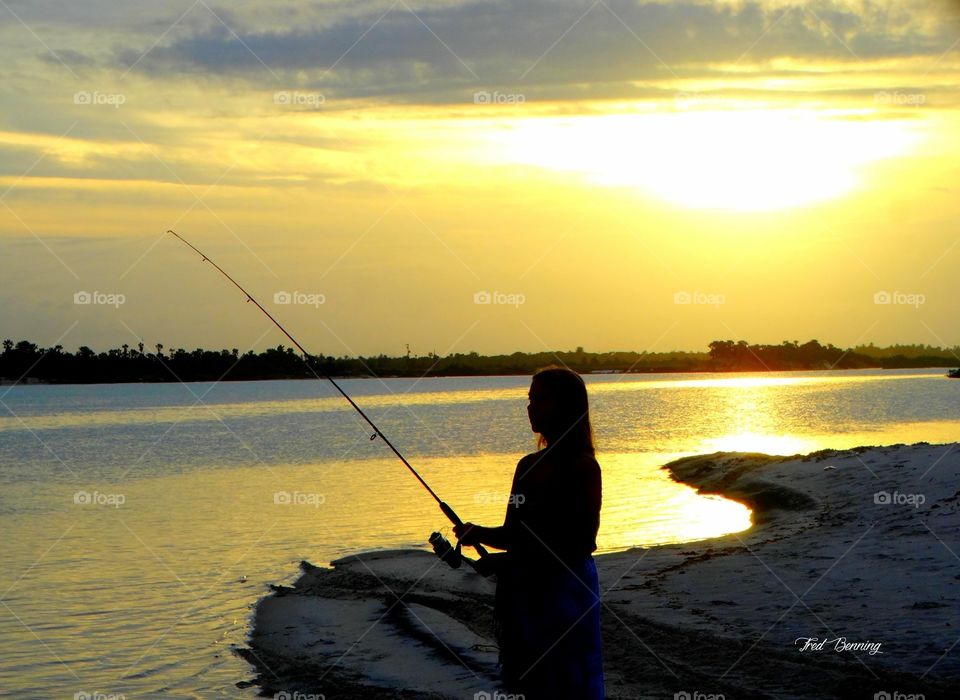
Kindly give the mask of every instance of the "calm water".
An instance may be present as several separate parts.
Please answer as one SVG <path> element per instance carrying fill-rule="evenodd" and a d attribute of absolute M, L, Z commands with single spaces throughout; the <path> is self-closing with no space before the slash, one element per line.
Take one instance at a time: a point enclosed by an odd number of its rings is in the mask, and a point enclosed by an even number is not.
<path fill-rule="evenodd" d="M 71 697 L 76 693 L 122 693 L 127 697 L 254 697 L 254 691 L 235 688 L 251 671 L 230 649 L 245 642 L 251 607 L 270 583 L 290 582 L 301 558 L 321 564 L 344 553 L 375 547 L 421 546 L 432 529 L 450 530 L 429 497 L 327 383 L 306 381 L 217 384 L 0 387 L 0 695 L 15 697 Z M 604 484 L 604 505 L 599 543 L 602 550 L 697 539 L 748 527 L 747 510 L 723 499 L 703 498 L 667 479 L 656 467 L 677 456 L 721 450 L 744 450 L 786 454 L 867 444 L 960 441 L 960 381 L 944 379 L 942 370 L 784 373 L 761 375 L 609 375 L 588 377 Z M 525 413 L 527 377 L 345 380 L 343 386 L 463 518 L 494 525 L 501 520 L 516 459 L 534 448 Z"/>

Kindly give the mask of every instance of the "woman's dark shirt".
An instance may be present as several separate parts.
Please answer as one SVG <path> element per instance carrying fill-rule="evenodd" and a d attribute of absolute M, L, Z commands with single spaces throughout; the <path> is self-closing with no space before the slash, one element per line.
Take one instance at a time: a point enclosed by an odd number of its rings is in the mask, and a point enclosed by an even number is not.
<path fill-rule="evenodd" d="M 546 449 L 523 457 L 517 465 L 503 527 L 509 551 L 515 556 L 542 563 L 554 563 L 570 561 L 590 555 L 595 550 L 601 504 L 601 471 L 595 457 L 588 453 L 562 454 L 557 450 Z"/>

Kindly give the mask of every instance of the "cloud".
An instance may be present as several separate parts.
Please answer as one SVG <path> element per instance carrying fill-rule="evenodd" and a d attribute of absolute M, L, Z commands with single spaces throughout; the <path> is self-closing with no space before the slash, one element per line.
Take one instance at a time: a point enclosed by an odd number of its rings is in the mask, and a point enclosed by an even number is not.
<path fill-rule="evenodd" d="M 399 126 L 398 119 L 430 119 L 434 142 L 441 120 L 495 119 L 506 112 L 474 110 L 473 93 L 482 90 L 523 95 L 525 117 L 607 111 L 606 100 L 641 100 L 681 109 L 760 102 L 872 107 L 893 118 L 925 118 L 931 108 L 958 106 L 956 57 L 945 52 L 959 34 L 939 15 L 944 6 L 932 3 L 786 2 L 779 0 L 682 0 L 675 2 L 608 0 L 597 4 L 567 0 L 502 0 L 494 2 L 386 1 L 279 3 L 267 11 L 260 3 L 236 2 L 229 11 L 197 1 L 167 7 L 99 0 L 58 19 L 53 4 L 40 0 L 32 5 L 11 5 L 76 70 L 73 76 L 8 14 L 0 24 L 0 35 L 18 39 L 0 49 L 0 99 L 5 106 L 0 121 L 1 177 L 16 178 L 42 156 L 31 177 L 177 183 L 170 169 L 187 183 L 210 182 L 232 165 L 222 184 L 248 186 L 291 173 L 315 183 L 376 180 L 359 154 L 394 148 L 392 133 L 414 138 L 422 124 Z M 371 137 L 371 109 L 359 130 L 352 109 L 384 102 L 384 130 Z M 123 107 L 74 103 L 80 92 L 124 95 Z M 877 92 L 924 96 L 924 108 L 876 102 Z M 273 101 L 279 91 L 326 99 L 318 109 Z M 1 132 L 52 136 L 30 142 L 4 139 Z M 278 158 L 231 149 L 260 143 Z M 394 109 L 393 105 L 426 104 L 423 110 Z M 144 144 L 171 166 L 166 168 Z M 103 36 L 92 28 L 102 21 Z"/>
<path fill-rule="evenodd" d="M 682 1 L 674 2 L 507 0 L 500 2 L 437 3 L 421 6 L 399 2 L 385 12 L 382 4 L 366 4 L 364 14 L 342 15 L 331 21 L 262 30 L 238 29 L 219 22 L 183 32 L 143 55 L 149 46 L 118 50 L 113 57 L 118 68 L 138 61 L 136 69 L 150 76 L 187 75 L 205 79 L 243 79 L 265 86 L 291 82 L 341 97 L 377 97 L 400 101 L 444 101 L 481 87 L 510 87 L 558 97 L 635 95 L 639 84 L 711 76 L 718 65 L 759 66 L 778 58 L 860 65 L 879 60 L 927 55 L 934 62 L 955 39 L 955 26 L 935 19 L 942 6 L 934 3 L 869 2 L 855 5 L 843 1 L 807 3 Z"/>

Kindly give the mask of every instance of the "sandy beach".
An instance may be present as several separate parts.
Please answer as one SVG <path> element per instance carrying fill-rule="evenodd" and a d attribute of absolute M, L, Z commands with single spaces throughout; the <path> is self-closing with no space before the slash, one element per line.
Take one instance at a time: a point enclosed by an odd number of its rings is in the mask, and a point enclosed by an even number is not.
<path fill-rule="evenodd" d="M 598 555 L 603 603 L 602 617 L 607 693 L 610 698 L 833 698 L 956 697 L 960 689 L 960 503 L 960 451 L 957 444 L 920 444 L 821 451 L 787 458 L 745 453 L 719 453 L 682 459 L 664 466 L 673 478 L 708 494 L 720 494 L 751 506 L 754 524 L 748 531 L 696 542 Z M 493 583 L 466 569 L 452 570 L 427 551 L 397 550 L 363 553 L 319 567 L 304 561 L 299 579 L 291 587 L 276 587 L 256 605 L 248 648 L 238 651 L 257 669 L 254 681 L 266 695 L 296 691 L 336 697 L 473 698 L 477 692 L 495 693 L 498 686 L 492 622 Z"/>

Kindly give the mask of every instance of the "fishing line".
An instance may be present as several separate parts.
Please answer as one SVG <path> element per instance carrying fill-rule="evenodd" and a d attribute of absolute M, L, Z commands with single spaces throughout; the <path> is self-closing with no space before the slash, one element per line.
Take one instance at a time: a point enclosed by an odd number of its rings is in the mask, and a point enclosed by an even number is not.
<path fill-rule="evenodd" d="M 374 431 L 370 438 L 372 440 L 378 437 L 386 444 L 435 500 L 446 517 L 455 525 L 462 526 L 463 522 L 450 506 L 441 500 L 437 494 L 379 428 L 333 378 L 324 372 L 318 363 L 311 362 L 312 357 L 294 337 L 259 302 L 230 275 L 207 255 L 173 230 L 166 231 L 174 236 L 202 257 L 204 262 L 208 262 L 246 296 L 248 302 L 252 302 L 294 345 L 301 352 L 308 367 L 317 379 L 327 379 L 358 413 Z M 487 554 L 485 548 L 478 544 L 473 546 L 482 557 Z M 430 543 L 433 544 L 433 536 Z"/>

